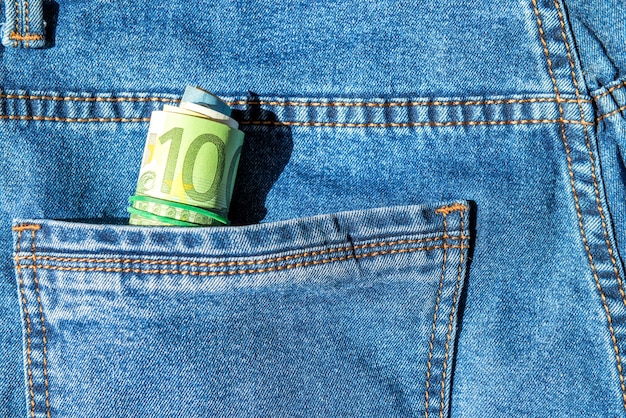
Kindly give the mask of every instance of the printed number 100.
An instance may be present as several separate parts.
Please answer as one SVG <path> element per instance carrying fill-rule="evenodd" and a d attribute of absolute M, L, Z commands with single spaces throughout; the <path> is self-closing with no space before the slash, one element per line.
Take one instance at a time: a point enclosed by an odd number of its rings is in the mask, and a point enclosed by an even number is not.
<path fill-rule="evenodd" d="M 209 134 L 201 134 L 192 141 L 187 148 L 184 156 L 182 170 L 182 179 L 185 192 L 189 197 L 197 201 L 204 202 L 213 199 L 217 193 L 222 177 L 224 171 L 225 157 L 224 143 L 220 138 L 215 135 Z M 183 135 L 184 128 L 173 128 L 159 137 L 159 141 L 163 145 L 171 140 L 163 180 L 161 187 L 161 192 L 165 194 L 170 194 L 175 172 L 178 165 L 180 151 Z M 211 186 L 205 192 L 199 192 L 193 184 L 193 174 L 200 150 L 207 144 L 211 144 L 216 147 L 217 155 L 217 161 Z"/>

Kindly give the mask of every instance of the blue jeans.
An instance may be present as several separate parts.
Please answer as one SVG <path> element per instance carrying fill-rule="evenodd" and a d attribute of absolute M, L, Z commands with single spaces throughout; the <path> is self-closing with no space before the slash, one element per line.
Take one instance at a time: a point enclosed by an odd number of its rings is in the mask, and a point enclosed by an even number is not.
<path fill-rule="evenodd" d="M 573 416 L 600 417 L 626 416 L 626 278 L 622 256 L 626 240 L 625 145 L 626 72 L 624 4 L 575 0 L 422 1 L 200 2 L 7 2 L 1 57 L 0 140 L 0 249 L 0 417 L 212 416 L 429 417 Z M 246 136 L 229 216 L 234 226 L 207 228 L 125 226 L 127 199 L 134 192 L 150 112 L 178 101 L 186 84 L 200 85 L 228 100 Z"/>

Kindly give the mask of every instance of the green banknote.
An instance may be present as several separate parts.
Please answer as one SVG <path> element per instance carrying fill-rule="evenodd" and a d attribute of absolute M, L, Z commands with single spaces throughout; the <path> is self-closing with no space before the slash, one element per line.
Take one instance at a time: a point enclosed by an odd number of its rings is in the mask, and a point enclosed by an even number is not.
<path fill-rule="evenodd" d="M 145 200 L 132 202 L 130 223 L 137 225 L 175 225 L 186 226 L 227 224 L 227 216 L 235 180 L 244 134 L 239 130 L 216 121 L 188 114 L 163 111 L 156 111 L 152 114 L 135 196 L 153 198 L 149 201 Z M 209 211 L 214 217 L 206 216 Z M 169 218 L 159 223 L 163 217 Z M 148 214 L 141 217 L 141 212 Z"/>

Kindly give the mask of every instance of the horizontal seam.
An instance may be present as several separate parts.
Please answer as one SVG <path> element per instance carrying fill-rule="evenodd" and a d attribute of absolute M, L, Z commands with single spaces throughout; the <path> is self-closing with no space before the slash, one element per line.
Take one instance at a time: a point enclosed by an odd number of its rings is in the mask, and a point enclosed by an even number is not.
<path fill-rule="evenodd" d="M 296 254 L 257 260 L 218 262 L 203 262 L 187 261 L 167 260 L 163 259 L 151 260 L 132 258 L 109 258 L 103 259 L 87 257 L 68 257 L 46 256 L 37 256 L 37 260 L 64 262 L 85 263 L 110 263 L 133 264 L 160 265 L 169 265 L 199 267 L 217 267 L 240 266 L 258 265 L 291 260 L 295 259 L 348 251 L 367 248 L 372 248 L 395 245 L 400 245 L 439 241 L 446 239 L 455 240 L 464 240 L 469 237 L 465 235 L 457 236 L 448 236 L 443 236 L 420 239 L 409 239 L 354 245 L 315 251 L 308 251 Z M 26 256 L 15 256 L 16 261 L 33 259 L 30 255 Z"/>
<path fill-rule="evenodd" d="M 242 105 L 263 105 L 287 107 L 287 106 L 302 107 L 400 107 L 423 106 L 469 106 L 503 104 L 546 103 L 556 103 L 556 98 L 529 98 L 525 99 L 496 99 L 474 100 L 455 100 L 447 101 L 443 100 L 431 101 L 409 101 L 378 103 L 376 102 L 344 102 L 340 101 L 326 102 L 287 101 L 265 100 L 249 101 L 243 100 L 227 101 L 226 103 L 231 106 Z M 155 97 L 84 97 L 62 96 L 30 95 L 10 94 L 0 94 L 0 99 L 16 99 L 39 100 L 62 101 L 107 102 L 177 102 L 181 99 Z M 576 99 L 561 99 L 562 102 L 571 103 L 577 103 Z M 593 101 L 586 99 L 581 100 L 586 103 L 590 103 Z"/>
<path fill-rule="evenodd" d="M 503 125 L 536 124 L 551 124 L 560 123 L 586 125 L 593 125 L 593 122 L 585 122 L 577 120 L 543 119 L 522 119 L 524 120 L 478 121 L 460 121 L 438 122 L 431 121 L 419 122 L 402 122 L 380 123 L 352 123 L 330 122 L 316 122 L 312 121 L 308 122 L 284 121 L 241 121 L 240 125 L 259 125 L 282 126 L 302 126 L 325 127 L 436 127 L 459 126 Z"/>
<path fill-rule="evenodd" d="M 379 103 L 375 102 L 311 102 L 289 101 L 282 102 L 280 101 L 266 101 L 262 100 L 256 101 L 249 101 L 241 100 L 226 102 L 230 105 L 259 105 L 309 107 L 401 107 L 424 106 L 470 106 L 483 105 L 506 104 L 543 103 L 556 103 L 556 98 L 529 98 L 527 99 L 494 99 L 478 100 L 456 101 L 414 101 L 392 102 Z M 561 102 L 572 103 L 577 103 L 577 99 L 561 99 Z M 591 100 L 583 100 L 583 102 L 591 103 Z"/>
<path fill-rule="evenodd" d="M 596 119 L 598 122 L 604 119 L 626 110 L 626 105 L 624 105 L 608 113 L 600 115 Z"/>
<path fill-rule="evenodd" d="M 414 252 L 419 251 L 427 251 L 446 248 L 458 248 L 460 249 L 467 248 L 462 242 L 461 245 L 446 245 L 388 250 L 376 251 L 371 253 L 359 254 L 352 253 L 341 257 L 334 257 L 318 260 L 307 261 L 279 266 L 254 269 L 246 269 L 222 271 L 169 270 L 159 269 L 146 270 L 137 268 L 95 267 L 79 267 L 57 266 L 42 264 L 25 265 L 20 268 L 35 268 L 64 271 L 89 272 L 105 272 L 126 273 L 149 274 L 173 274 L 203 276 L 218 276 L 260 273 L 284 270 L 315 265 L 326 264 L 334 262 L 393 254 Z"/>
<path fill-rule="evenodd" d="M 321 122 L 310 121 L 308 122 L 286 121 L 240 121 L 240 125 L 300 126 L 323 127 L 392 127 L 431 127 L 464 126 L 499 125 L 538 124 L 551 124 L 560 123 L 586 125 L 593 125 L 593 122 L 584 122 L 577 120 L 541 119 L 527 119 L 525 120 L 480 121 L 421 122 L 364 123 Z M 13 115 L 0 115 L 0 119 L 45 121 L 86 123 L 91 122 L 150 122 L 150 117 L 142 118 L 70 118 L 35 116 Z"/>
<path fill-rule="evenodd" d="M 613 91 L 626 87 L 626 81 L 622 81 L 621 83 L 608 89 L 604 92 L 596 96 L 591 95 L 595 101 L 608 95 L 612 93 Z"/>
<path fill-rule="evenodd" d="M 0 99 L 17 99 L 38 100 L 61 101 L 107 102 L 176 102 L 180 101 L 179 99 L 155 97 L 119 97 L 115 98 L 111 97 L 83 97 L 61 96 L 26 95 L 6 94 L 0 94 Z"/>
<path fill-rule="evenodd" d="M 53 117 L 37 116 L 15 115 L 0 115 L 0 119 L 19 120 L 47 121 L 64 122 L 150 122 L 150 117 L 140 118 L 120 118 L 122 117 L 114 118 L 69 118 Z"/>

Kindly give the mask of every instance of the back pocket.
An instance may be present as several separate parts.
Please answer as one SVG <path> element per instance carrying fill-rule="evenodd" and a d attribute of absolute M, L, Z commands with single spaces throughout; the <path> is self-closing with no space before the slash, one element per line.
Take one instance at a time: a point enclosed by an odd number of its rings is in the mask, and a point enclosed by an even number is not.
<path fill-rule="evenodd" d="M 16 220 L 14 227 L 16 275 L 23 322 L 27 410 L 29 417 L 64 417 L 157 416 L 161 417 L 240 416 L 447 416 L 458 303 L 464 279 L 468 245 L 468 205 L 462 201 L 443 205 L 406 206 L 348 212 L 243 227 L 175 228 L 93 225 L 47 220 Z"/>

